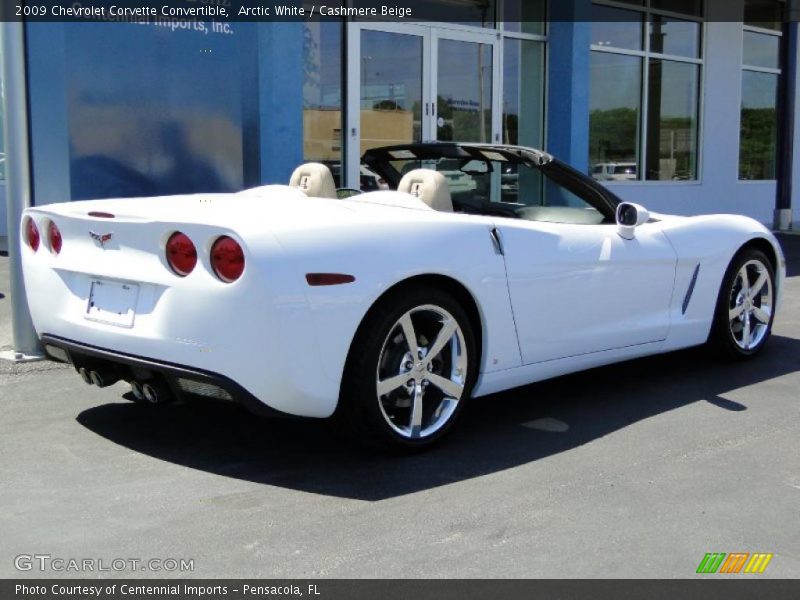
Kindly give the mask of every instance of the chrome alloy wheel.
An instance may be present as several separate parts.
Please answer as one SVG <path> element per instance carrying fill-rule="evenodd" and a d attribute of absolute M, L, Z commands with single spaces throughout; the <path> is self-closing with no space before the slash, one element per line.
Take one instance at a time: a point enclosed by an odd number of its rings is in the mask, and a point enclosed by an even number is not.
<path fill-rule="evenodd" d="M 376 382 L 377 400 L 383 417 L 392 430 L 406 439 L 420 439 L 434 434 L 450 420 L 462 398 L 467 378 L 467 347 L 461 326 L 449 312 L 438 306 L 424 305 L 408 311 L 396 321 L 383 343 L 378 363 Z"/>
<path fill-rule="evenodd" d="M 760 260 L 754 259 L 745 263 L 736 275 L 730 294 L 728 312 L 730 332 L 736 345 L 743 350 L 748 351 L 758 347 L 768 333 L 774 306 L 773 284 L 767 267 Z"/>

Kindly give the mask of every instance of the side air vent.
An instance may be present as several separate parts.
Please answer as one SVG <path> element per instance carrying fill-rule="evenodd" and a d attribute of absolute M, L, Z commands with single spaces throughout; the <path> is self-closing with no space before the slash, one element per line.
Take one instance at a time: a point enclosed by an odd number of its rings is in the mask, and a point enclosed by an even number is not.
<path fill-rule="evenodd" d="M 699 263 L 695 268 L 694 272 L 685 296 L 682 307 L 682 314 L 686 314 L 687 310 L 693 294 L 698 277 L 700 268 Z"/>

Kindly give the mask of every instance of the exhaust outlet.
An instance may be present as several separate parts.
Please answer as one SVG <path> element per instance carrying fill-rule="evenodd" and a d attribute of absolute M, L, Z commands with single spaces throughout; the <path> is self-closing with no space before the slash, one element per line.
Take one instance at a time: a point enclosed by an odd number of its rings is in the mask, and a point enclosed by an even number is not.
<path fill-rule="evenodd" d="M 80 376 L 85 383 L 89 385 L 93 385 L 93 382 L 90 375 L 90 374 L 91 373 L 84 368 L 82 367 L 78 369 L 78 372 Z"/>
<path fill-rule="evenodd" d="M 91 382 L 98 387 L 103 388 L 114 384 L 120 379 L 117 373 L 113 371 L 91 371 L 89 375 Z"/>
<path fill-rule="evenodd" d="M 144 399 L 151 404 L 163 404 L 169 402 L 173 399 L 171 391 L 167 385 L 159 381 L 152 380 L 141 384 L 141 388 Z"/>
<path fill-rule="evenodd" d="M 145 399 L 144 392 L 143 394 L 142 385 L 138 382 L 134 381 L 130 383 L 132 393 L 137 401 L 141 401 Z"/>

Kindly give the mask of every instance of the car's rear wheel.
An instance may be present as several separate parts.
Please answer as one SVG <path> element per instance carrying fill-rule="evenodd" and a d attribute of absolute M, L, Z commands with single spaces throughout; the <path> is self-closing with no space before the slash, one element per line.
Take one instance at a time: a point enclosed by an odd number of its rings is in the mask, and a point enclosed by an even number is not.
<path fill-rule="evenodd" d="M 731 263 L 724 277 L 720 292 L 710 341 L 719 349 L 731 357 L 745 358 L 757 354 L 765 345 L 770 335 L 773 322 L 776 295 L 774 270 L 768 257 L 760 250 L 753 248 L 747 248 L 738 254 Z"/>
<path fill-rule="evenodd" d="M 436 289 L 407 288 L 386 298 L 372 310 L 360 328 L 353 343 L 344 376 L 336 422 L 345 426 L 355 442 L 405 449 L 425 448 L 436 442 L 452 428 L 470 394 L 477 370 L 477 352 L 474 333 L 466 312 L 451 295 Z"/>

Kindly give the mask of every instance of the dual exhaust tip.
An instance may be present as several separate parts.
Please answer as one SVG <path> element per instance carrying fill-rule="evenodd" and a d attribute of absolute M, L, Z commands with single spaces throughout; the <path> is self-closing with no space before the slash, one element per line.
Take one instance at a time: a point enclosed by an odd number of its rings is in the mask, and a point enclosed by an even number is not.
<path fill-rule="evenodd" d="M 151 379 L 144 381 L 130 381 L 131 391 L 137 401 L 153 404 L 162 404 L 171 401 L 173 398 L 171 391 L 166 384 L 158 380 Z M 120 374 L 113 370 L 93 370 L 82 367 L 77 371 L 85 383 L 102 388 L 107 387 L 116 383 L 121 379 Z"/>
<path fill-rule="evenodd" d="M 130 384 L 132 392 L 137 401 L 143 401 L 152 404 L 162 404 L 172 400 L 172 395 L 170 389 L 164 384 L 155 380 L 149 380 L 145 382 L 132 381 Z"/>
<path fill-rule="evenodd" d="M 110 386 L 117 382 L 120 378 L 118 374 L 113 371 L 107 370 L 92 370 L 82 367 L 78 369 L 79 374 L 85 383 L 96 386 L 101 388 Z"/>

